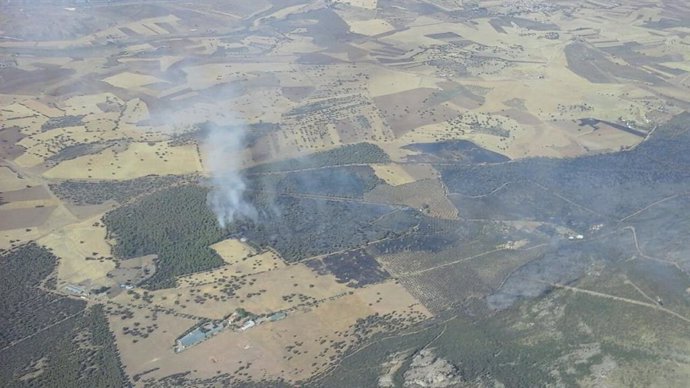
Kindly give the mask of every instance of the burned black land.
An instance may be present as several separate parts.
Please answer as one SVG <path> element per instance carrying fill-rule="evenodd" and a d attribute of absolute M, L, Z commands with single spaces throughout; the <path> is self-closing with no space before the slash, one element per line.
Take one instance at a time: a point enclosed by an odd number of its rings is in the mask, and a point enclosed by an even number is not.
<path fill-rule="evenodd" d="M 506 221 L 528 220 L 542 222 L 569 229 L 575 241 L 554 239 L 547 252 L 513 273 L 503 282 L 500 290 L 488 299 L 490 306 L 503 309 L 522 297 L 536 297 L 550 289 L 552 284 L 566 284 L 580 278 L 593 263 L 608 264 L 639 255 L 648 256 L 672 263 L 686 270 L 690 269 L 689 249 L 682 243 L 684 235 L 690 234 L 690 201 L 688 189 L 690 157 L 686 151 L 690 145 L 690 135 L 687 130 L 690 115 L 684 113 L 656 130 L 652 136 L 633 150 L 568 159 L 537 158 L 501 164 L 476 166 L 438 166 L 453 202 L 467 217 Z M 579 239 L 591 240 L 582 243 Z"/>
<path fill-rule="evenodd" d="M 437 354 L 456 364 L 465 381 L 502 382 L 512 386 L 534 386 L 562 382 L 573 387 L 580 384 L 577 376 L 587 375 L 605 363 L 602 356 L 634 370 L 637 364 L 654 360 L 675 344 L 686 332 L 690 308 L 689 293 L 690 250 L 686 245 L 690 227 L 690 130 L 690 114 L 683 114 L 657 129 L 649 138 L 632 150 L 566 159 L 535 158 L 496 164 L 470 165 L 463 163 L 437 165 L 454 204 L 458 207 L 461 219 L 448 223 L 459 226 L 456 240 L 424 254 L 389 247 L 396 239 L 373 245 L 377 260 L 427 307 L 443 318 L 441 326 L 417 329 L 405 336 L 389 336 L 347 359 L 342 368 L 324 380 L 314 381 L 313 386 L 336 387 L 342 381 L 356 381 L 361 385 L 374 384 L 380 374 L 364 372 L 366 366 L 398 352 L 435 344 Z M 587 344 L 595 344 L 597 355 L 582 361 L 581 368 L 573 372 L 570 357 L 586 348 Z M 404 241 L 414 234 L 398 236 Z"/>
<path fill-rule="evenodd" d="M 321 274 L 333 274 L 339 282 L 344 283 L 351 287 L 356 288 L 365 286 L 371 284 L 379 283 L 389 278 L 390 276 L 371 255 L 364 250 L 360 249 L 327 256 L 321 259 L 313 259 L 305 262 L 305 264 L 316 271 Z"/>
<path fill-rule="evenodd" d="M 418 155 L 407 156 L 407 161 L 411 162 L 422 163 L 455 162 L 460 162 L 469 164 L 496 163 L 505 162 L 510 160 L 508 157 L 492 151 L 487 150 L 467 140 L 449 140 L 445 141 L 432 143 L 417 143 L 408 145 L 403 148 L 422 153 Z"/>

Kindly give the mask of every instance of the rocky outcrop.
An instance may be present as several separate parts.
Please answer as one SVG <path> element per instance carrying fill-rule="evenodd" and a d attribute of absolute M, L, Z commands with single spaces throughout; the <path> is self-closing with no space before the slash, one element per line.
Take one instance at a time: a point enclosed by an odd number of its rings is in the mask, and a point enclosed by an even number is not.
<path fill-rule="evenodd" d="M 404 374 L 404 386 L 412 388 L 423 387 L 454 387 L 462 385 L 462 378 L 456 366 L 444 359 L 438 357 L 429 349 L 424 349 L 414 355 L 412 362 L 407 370 Z"/>

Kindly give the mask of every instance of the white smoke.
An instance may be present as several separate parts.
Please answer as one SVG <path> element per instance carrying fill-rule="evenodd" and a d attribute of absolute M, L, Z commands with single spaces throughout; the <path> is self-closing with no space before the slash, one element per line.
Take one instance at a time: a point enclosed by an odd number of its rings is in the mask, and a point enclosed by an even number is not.
<path fill-rule="evenodd" d="M 166 109 L 150 116 L 155 129 L 173 136 L 198 131 L 203 134 L 203 138 L 199 139 L 199 144 L 206 171 L 209 173 L 211 189 L 207 198 L 208 205 L 215 215 L 220 227 L 224 228 L 240 216 L 256 221 L 259 213 L 245 198 L 246 184 L 241 173 L 243 156 L 246 152 L 246 142 L 247 128 L 243 121 L 232 114 L 234 103 L 231 99 L 235 92 L 227 86 L 213 104 L 197 104 L 192 107 L 183 105 L 176 109 Z"/>
<path fill-rule="evenodd" d="M 202 146 L 205 152 L 207 168 L 210 174 L 212 187 L 207 199 L 209 206 L 216 216 L 219 225 L 223 228 L 234 221 L 237 217 L 245 217 L 257 220 L 257 211 L 250 203 L 245 200 L 244 195 L 246 188 L 246 184 L 241 173 L 242 154 L 245 148 L 246 127 L 240 123 L 227 127 L 221 127 L 211 123 L 207 127 L 208 132 Z"/>

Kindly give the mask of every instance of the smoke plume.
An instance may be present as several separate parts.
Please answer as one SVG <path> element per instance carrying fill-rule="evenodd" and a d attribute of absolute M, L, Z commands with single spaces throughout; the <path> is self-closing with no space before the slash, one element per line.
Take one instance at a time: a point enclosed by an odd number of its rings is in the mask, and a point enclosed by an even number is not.
<path fill-rule="evenodd" d="M 216 216 L 220 226 L 224 228 L 238 217 L 246 217 L 255 220 L 257 216 L 257 211 L 244 197 L 246 186 L 241 170 L 242 153 L 244 149 L 246 130 L 245 126 L 235 122 L 236 125 L 221 127 L 211 123 L 207 127 L 207 133 L 203 146 L 206 156 L 206 166 L 210 174 L 212 187 L 207 199 L 209 206 Z"/>

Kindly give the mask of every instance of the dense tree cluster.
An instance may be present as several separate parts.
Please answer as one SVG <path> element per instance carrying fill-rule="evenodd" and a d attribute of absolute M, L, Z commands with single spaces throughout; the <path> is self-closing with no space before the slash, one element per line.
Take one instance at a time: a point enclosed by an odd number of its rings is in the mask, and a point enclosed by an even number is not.
<path fill-rule="evenodd" d="M 449 140 L 445 141 L 432 143 L 416 143 L 408 145 L 402 148 L 408 149 L 422 153 L 421 155 L 408 156 L 408 160 L 420 163 L 449 162 L 455 162 L 471 164 L 486 163 L 498 163 L 508 161 L 510 159 L 500 154 L 482 148 L 467 140 Z"/>
<path fill-rule="evenodd" d="M 52 273 L 57 264 L 57 257 L 47 250 L 34 243 L 29 243 L 4 253 L 0 258 L 0 295 L 4 296 L 0 300 L 0 329 L 0 347 L 6 346 L 31 334 L 44 327 L 59 321 L 83 309 L 83 302 L 78 302 L 43 291 L 39 288 L 44 280 Z"/>
<path fill-rule="evenodd" d="M 279 173 L 269 175 L 250 181 L 249 190 L 260 190 L 278 193 L 299 193 L 319 195 L 323 196 L 352 197 L 361 198 L 365 193 L 370 191 L 380 184 L 385 182 L 378 178 L 370 166 L 334 166 L 313 170 Z"/>
<path fill-rule="evenodd" d="M 261 165 L 246 170 L 247 174 L 252 174 L 266 172 L 286 171 L 331 166 L 354 164 L 381 163 L 385 163 L 390 161 L 389 157 L 381 148 L 374 144 L 368 143 L 357 143 L 322 152 L 318 152 L 307 157 L 294 159 Z"/>
<path fill-rule="evenodd" d="M 620 219 L 653 201 L 683 191 L 690 177 L 687 167 L 690 163 L 687 148 L 690 143 L 690 136 L 685 129 L 690 119 L 690 114 L 683 114 L 656 130 L 652 136 L 633 150 L 567 159 L 535 158 L 490 165 L 444 165 L 438 167 L 449 191 L 460 195 L 450 197 L 456 205 L 467 213 L 468 217 L 522 219 L 533 219 L 577 226 Z"/>
<path fill-rule="evenodd" d="M 3 297 L 0 301 L 1 350 L 0 355 L 0 379 L 3 387 L 123 387 L 129 384 L 122 368 L 112 334 L 102 307 L 97 305 L 87 309 L 84 301 L 71 299 L 48 291 L 42 288 L 57 264 L 57 258 L 48 250 L 32 242 L 0 255 L 0 285 Z"/>
<path fill-rule="evenodd" d="M 45 159 L 48 165 L 56 165 L 60 162 L 75 159 L 82 156 L 96 154 L 106 149 L 114 144 L 111 140 L 106 142 L 98 142 L 74 144 L 64 146 L 60 145 L 61 149 L 59 151 Z"/>
<path fill-rule="evenodd" d="M 182 275 L 214 268 L 223 264 L 222 259 L 209 246 L 223 238 L 224 232 L 218 227 L 216 218 L 206 204 L 207 189 L 197 186 L 181 186 L 160 191 L 145 197 L 134 203 L 116 209 L 106 214 L 103 219 L 108 229 L 109 236 L 117 239 L 112 251 L 118 257 L 124 259 L 151 254 L 158 254 L 157 268 L 155 274 L 145 282 L 147 286 L 153 289 L 174 286 L 176 277 Z"/>
<path fill-rule="evenodd" d="M 359 247 L 367 242 L 385 237 L 389 231 L 402 231 L 410 226 L 410 222 L 401 222 L 389 227 L 371 223 L 376 219 L 393 210 L 389 206 L 325 200 L 286 196 L 280 196 L 274 200 L 256 204 L 260 211 L 260 219 L 255 223 L 250 221 L 233 223 L 230 228 L 230 233 L 243 235 L 261 246 L 272 246 L 288 261 L 296 261 L 310 256 L 328 253 L 344 249 Z"/>
<path fill-rule="evenodd" d="M 66 115 L 64 116 L 52 117 L 41 126 L 41 131 L 47 131 L 53 129 L 83 125 L 83 119 L 86 115 Z"/>
<path fill-rule="evenodd" d="M 77 205 L 87 205 L 100 204 L 108 200 L 115 200 L 116 202 L 123 203 L 128 201 L 132 198 L 145 194 L 176 184 L 188 182 L 193 182 L 197 180 L 196 176 L 191 175 L 183 176 L 167 175 L 163 176 L 153 175 L 143 177 L 129 180 L 103 181 L 98 182 L 70 180 L 54 184 L 50 184 L 50 189 L 54 193 L 61 199 Z"/>

